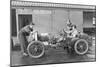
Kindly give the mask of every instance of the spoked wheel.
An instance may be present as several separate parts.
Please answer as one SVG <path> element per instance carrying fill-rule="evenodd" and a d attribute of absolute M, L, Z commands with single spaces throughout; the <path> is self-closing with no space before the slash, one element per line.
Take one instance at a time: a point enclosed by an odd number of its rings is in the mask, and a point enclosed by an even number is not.
<path fill-rule="evenodd" d="M 34 41 L 32 42 L 28 45 L 27 49 L 29 56 L 31 56 L 33 58 L 38 58 L 44 55 L 44 46 L 42 42 L 38 41 Z"/>
<path fill-rule="evenodd" d="M 83 39 L 78 39 L 80 40 L 77 40 L 74 46 L 75 52 L 80 55 L 85 55 L 83 54 L 87 53 L 88 49 L 88 42 L 87 41 Z"/>

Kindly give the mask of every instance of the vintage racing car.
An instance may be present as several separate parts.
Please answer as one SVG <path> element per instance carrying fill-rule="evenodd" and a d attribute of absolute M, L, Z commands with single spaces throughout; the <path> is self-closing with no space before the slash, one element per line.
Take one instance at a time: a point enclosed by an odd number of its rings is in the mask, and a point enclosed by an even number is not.
<path fill-rule="evenodd" d="M 31 33 L 29 37 L 28 38 L 29 46 L 28 44 L 27 51 L 29 56 L 33 58 L 39 58 L 44 55 L 46 46 L 56 47 L 60 47 L 60 46 L 64 48 L 65 49 L 67 49 L 67 51 L 69 54 L 73 54 L 73 53 L 77 55 L 82 55 L 86 54 L 89 50 L 89 48 L 92 44 L 92 40 L 91 37 L 86 34 L 79 32 L 77 36 L 78 37 L 72 38 L 68 37 L 66 32 L 60 34 L 54 35 L 53 35 L 49 33 L 40 33 L 40 34 L 36 31 L 35 33 Z"/>

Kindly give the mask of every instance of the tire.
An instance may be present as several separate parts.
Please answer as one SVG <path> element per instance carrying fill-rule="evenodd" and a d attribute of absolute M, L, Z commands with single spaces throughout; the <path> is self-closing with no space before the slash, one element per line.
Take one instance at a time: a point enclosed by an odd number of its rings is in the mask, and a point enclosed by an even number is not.
<path fill-rule="evenodd" d="M 39 58 L 44 55 L 44 44 L 42 42 L 38 41 L 33 41 L 30 43 L 29 44 L 27 48 L 28 55 L 33 58 Z"/>
<path fill-rule="evenodd" d="M 89 47 L 88 46 L 88 42 L 87 41 L 83 39 L 80 39 L 76 41 L 74 47 L 75 53 L 79 55 L 83 55 L 87 53 Z"/>

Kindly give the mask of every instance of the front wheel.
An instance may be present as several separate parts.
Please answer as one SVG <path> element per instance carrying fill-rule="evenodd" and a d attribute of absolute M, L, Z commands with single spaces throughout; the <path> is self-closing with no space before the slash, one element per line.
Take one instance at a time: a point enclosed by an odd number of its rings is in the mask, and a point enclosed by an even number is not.
<path fill-rule="evenodd" d="M 44 55 L 44 44 L 42 42 L 38 41 L 33 41 L 28 45 L 27 49 L 29 56 L 33 58 L 39 58 Z"/>
<path fill-rule="evenodd" d="M 83 55 L 87 53 L 88 49 L 88 42 L 87 41 L 83 39 L 80 39 L 76 41 L 74 47 L 74 51 L 75 49 L 76 54 L 81 55 Z"/>

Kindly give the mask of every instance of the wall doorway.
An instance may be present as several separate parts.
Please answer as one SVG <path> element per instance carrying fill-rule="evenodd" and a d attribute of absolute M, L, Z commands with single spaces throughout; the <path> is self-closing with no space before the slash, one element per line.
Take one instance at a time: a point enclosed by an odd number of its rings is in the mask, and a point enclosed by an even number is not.
<path fill-rule="evenodd" d="M 25 26 L 31 23 L 29 22 L 32 22 L 32 15 L 30 14 L 24 15 L 26 14 L 19 14 L 18 17 L 18 30 L 19 30 Z"/>

